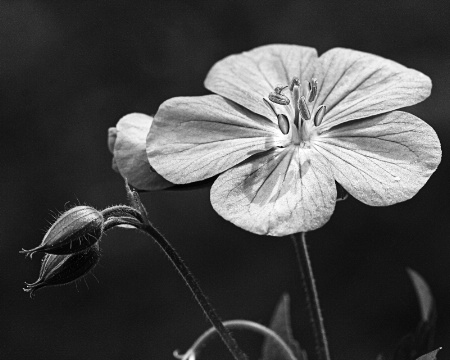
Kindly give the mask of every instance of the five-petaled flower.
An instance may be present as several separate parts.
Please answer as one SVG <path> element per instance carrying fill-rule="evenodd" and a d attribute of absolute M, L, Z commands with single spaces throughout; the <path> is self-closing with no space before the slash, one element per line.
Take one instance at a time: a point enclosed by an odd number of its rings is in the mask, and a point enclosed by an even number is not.
<path fill-rule="evenodd" d="M 126 157 L 148 158 L 150 166 L 125 166 L 122 175 L 131 178 L 148 173 L 148 184 L 160 175 L 170 183 L 183 184 L 200 181 L 218 175 L 211 189 L 211 205 L 221 216 L 242 228 L 255 233 L 279 236 L 316 229 L 325 224 L 333 213 L 336 201 L 336 182 L 343 186 L 352 196 L 368 205 L 383 206 L 405 201 L 415 195 L 436 169 L 441 159 L 440 143 L 433 129 L 420 119 L 408 113 L 395 110 L 421 102 L 431 93 L 431 80 L 423 74 L 392 61 L 371 54 L 340 48 L 330 50 L 319 56 L 314 48 L 291 45 L 267 45 L 240 54 L 229 56 L 215 64 L 206 77 L 205 87 L 218 95 L 173 98 L 163 103 L 153 119 L 140 114 L 127 115 L 128 126 L 122 126 L 125 135 L 129 129 L 139 128 L 144 132 L 136 137 L 128 136 L 125 148 L 128 152 L 114 151 L 117 162 L 122 163 Z M 153 190 L 141 178 L 145 190 Z M 144 135 L 150 129 L 144 145 Z"/>

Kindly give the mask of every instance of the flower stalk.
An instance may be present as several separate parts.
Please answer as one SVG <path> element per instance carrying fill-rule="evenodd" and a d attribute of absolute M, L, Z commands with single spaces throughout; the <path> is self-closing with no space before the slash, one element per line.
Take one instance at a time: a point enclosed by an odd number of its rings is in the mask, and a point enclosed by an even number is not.
<path fill-rule="evenodd" d="M 291 235 L 291 236 L 295 249 L 297 260 L 302 278 L 312 324 L 316 345 L 316 352 L 319 360 L 331 360 L 328 346 L 328 342 L 326 334 L 321 310 L 317 290 L 307 247 L 306 242 L 306 237 L 305 232 L 301 232 L 301 238 L 297 235 Z"/>

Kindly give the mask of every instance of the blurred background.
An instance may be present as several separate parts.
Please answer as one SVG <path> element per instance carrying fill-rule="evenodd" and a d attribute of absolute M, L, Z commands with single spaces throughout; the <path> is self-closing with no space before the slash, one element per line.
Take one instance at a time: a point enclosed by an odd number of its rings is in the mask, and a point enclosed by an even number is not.
<path fill-rule="evenodd" d="M 450 96 L 450 7 L 446 1 L 409 0 L 295 1 L 60 1 L 2 0 L 0 4 L 0 43 L 1 198 L 0 234 L 0 359 L 171 359 L 173 350 L 185 351 L 209 325 L 190 293 L 158 247 L 148 238 L 129 230 L 113 230 L 101 241 L 102 260 L 85 282 L 40 290 L 32 301 L 22 290 L 23 282 L 36 280 L 40 266 L 39 255 L 31 261 L 18 254 L 19 249 L 37 246 L 55 214 L 74 204 L 89 204 L 98 208 L 126 202 L 122 178 L 111 170 L 111 157 L 106 145 L 107 129 L 129 112 L 155 113 L 162 102 L 170 97 L 208 94 L 202 83 L 211 66 L 225 56 L 269 43 L 291 43 L 315 47 L 321 53 L 338 45 L 380 55 L 426 73 L 434 81 L 431 98 L 408 110 L 433 125 L 443 145 L 443 162 L 420 193 L 410 201 L 386 208 L 371 208 L 351 198 L 339 204 L 328 225 L 307 235 L 333 359 L 375 359 L 379 353 L 390 354 L 401 337 L 414 328 L 421 315 L 405 267 L 413 268 L 427 280 L 436 298 L 438 317 L 436 345 L 445 347 L 438 358 L 450 358 L 450 188 L 449 184 Z M 291 294 L 295 336 L 314 360 L 314 345 L 291 240 L 251 235 L 218 217 L 209 204 L 209 188 L 186 192 L 143 193 L 142 198 L 155 225 L 167 236 L 187 263 L 223 319 L 246 319 L 268 324 L 276 302 L 285 291 Z M 239 332 L 238 340 L 254 360 L 262 341 L 260 337 Z M 217 339 L 205 351 L 200 359 L 232 359 Z"/>

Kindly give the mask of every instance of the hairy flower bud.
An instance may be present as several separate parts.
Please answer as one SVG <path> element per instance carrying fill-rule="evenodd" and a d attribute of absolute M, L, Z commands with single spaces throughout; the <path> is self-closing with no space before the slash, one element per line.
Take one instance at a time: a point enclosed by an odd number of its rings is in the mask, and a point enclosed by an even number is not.
<path fill-rule="evenodd" d="M 42 261 L 41 269 L 38 280 L 35 282 L 30 284 L 26 283 L 27 288 L 23 290 L 29 293 L 32 298 L 37 289 L 47 286 L 61 285 L 70 283 L 85 276 L 98 262 L 100 257 L 98 244 L 95 244 L 86 250 L 74 254 L 66 255 L 62 255 L 46 254 Z"/>
<path fill-rule="evenodd" d="M 93 208 L 88 206 L 77 206 L 62 214 L 49 229 L 45 235 L 41 243 L 38 247 L 28 250 L 22 250 L 21 253 L 25 253 L 28 257 L 37 252 L 45 252 L 50 254 L 61 255 L 72 254 L 87 249 L 99 240 L 103 232 L 104 217 L 100 212 Z"/>

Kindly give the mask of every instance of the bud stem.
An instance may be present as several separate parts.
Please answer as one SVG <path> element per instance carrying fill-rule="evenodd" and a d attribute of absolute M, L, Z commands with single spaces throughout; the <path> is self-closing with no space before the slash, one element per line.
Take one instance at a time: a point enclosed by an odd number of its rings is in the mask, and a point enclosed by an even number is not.
<path fill-rule="evenodd" d="M 152 225 L 147 216 L 147 213 L 139 197 L 138 193 L 133 190 L 126 184 L 127 195 L 131 205 L 139 210 L 143 218 L 143 223 L 139 225 L 139 229 L 143 232 L 152 237 L 164 252 L 175 267 L 189 288 L 208 319 L 217 331 L 230 352 L 233 356 L 235 360 L 248 360 L 247 356 L 239 347 L 236 341 L 232 336 L 229 330 L 225 327 L 214 309 L 204 294 L 196 280 L 174 248 L 164 236 Z"/>
<path fill-rule="evenodd" d="M 113 217 L 119 217 L 124 216 L 133 217 L 140 221 L 142 221 L 142 216 L 140 212 L 134 208 L 126 205 L 115 205 L 117 206 L 112 206 L 105 209 L 100 212 L 104 216 L 105 220 L 108 220 L 108 218 Z"/>
<path fill-rule="evenodd" d="M 300 272 L 301 274 L 312 324 L 316 345 L 316 352 L 319 360 L 330 360 L 330 356 L 326 334 L 316 286 L 311 264 L 307 248 L 306 241 L 305 232 L 301 232 L 301 240 L 297 234 L 290 235 L 294 245 Z"/>

